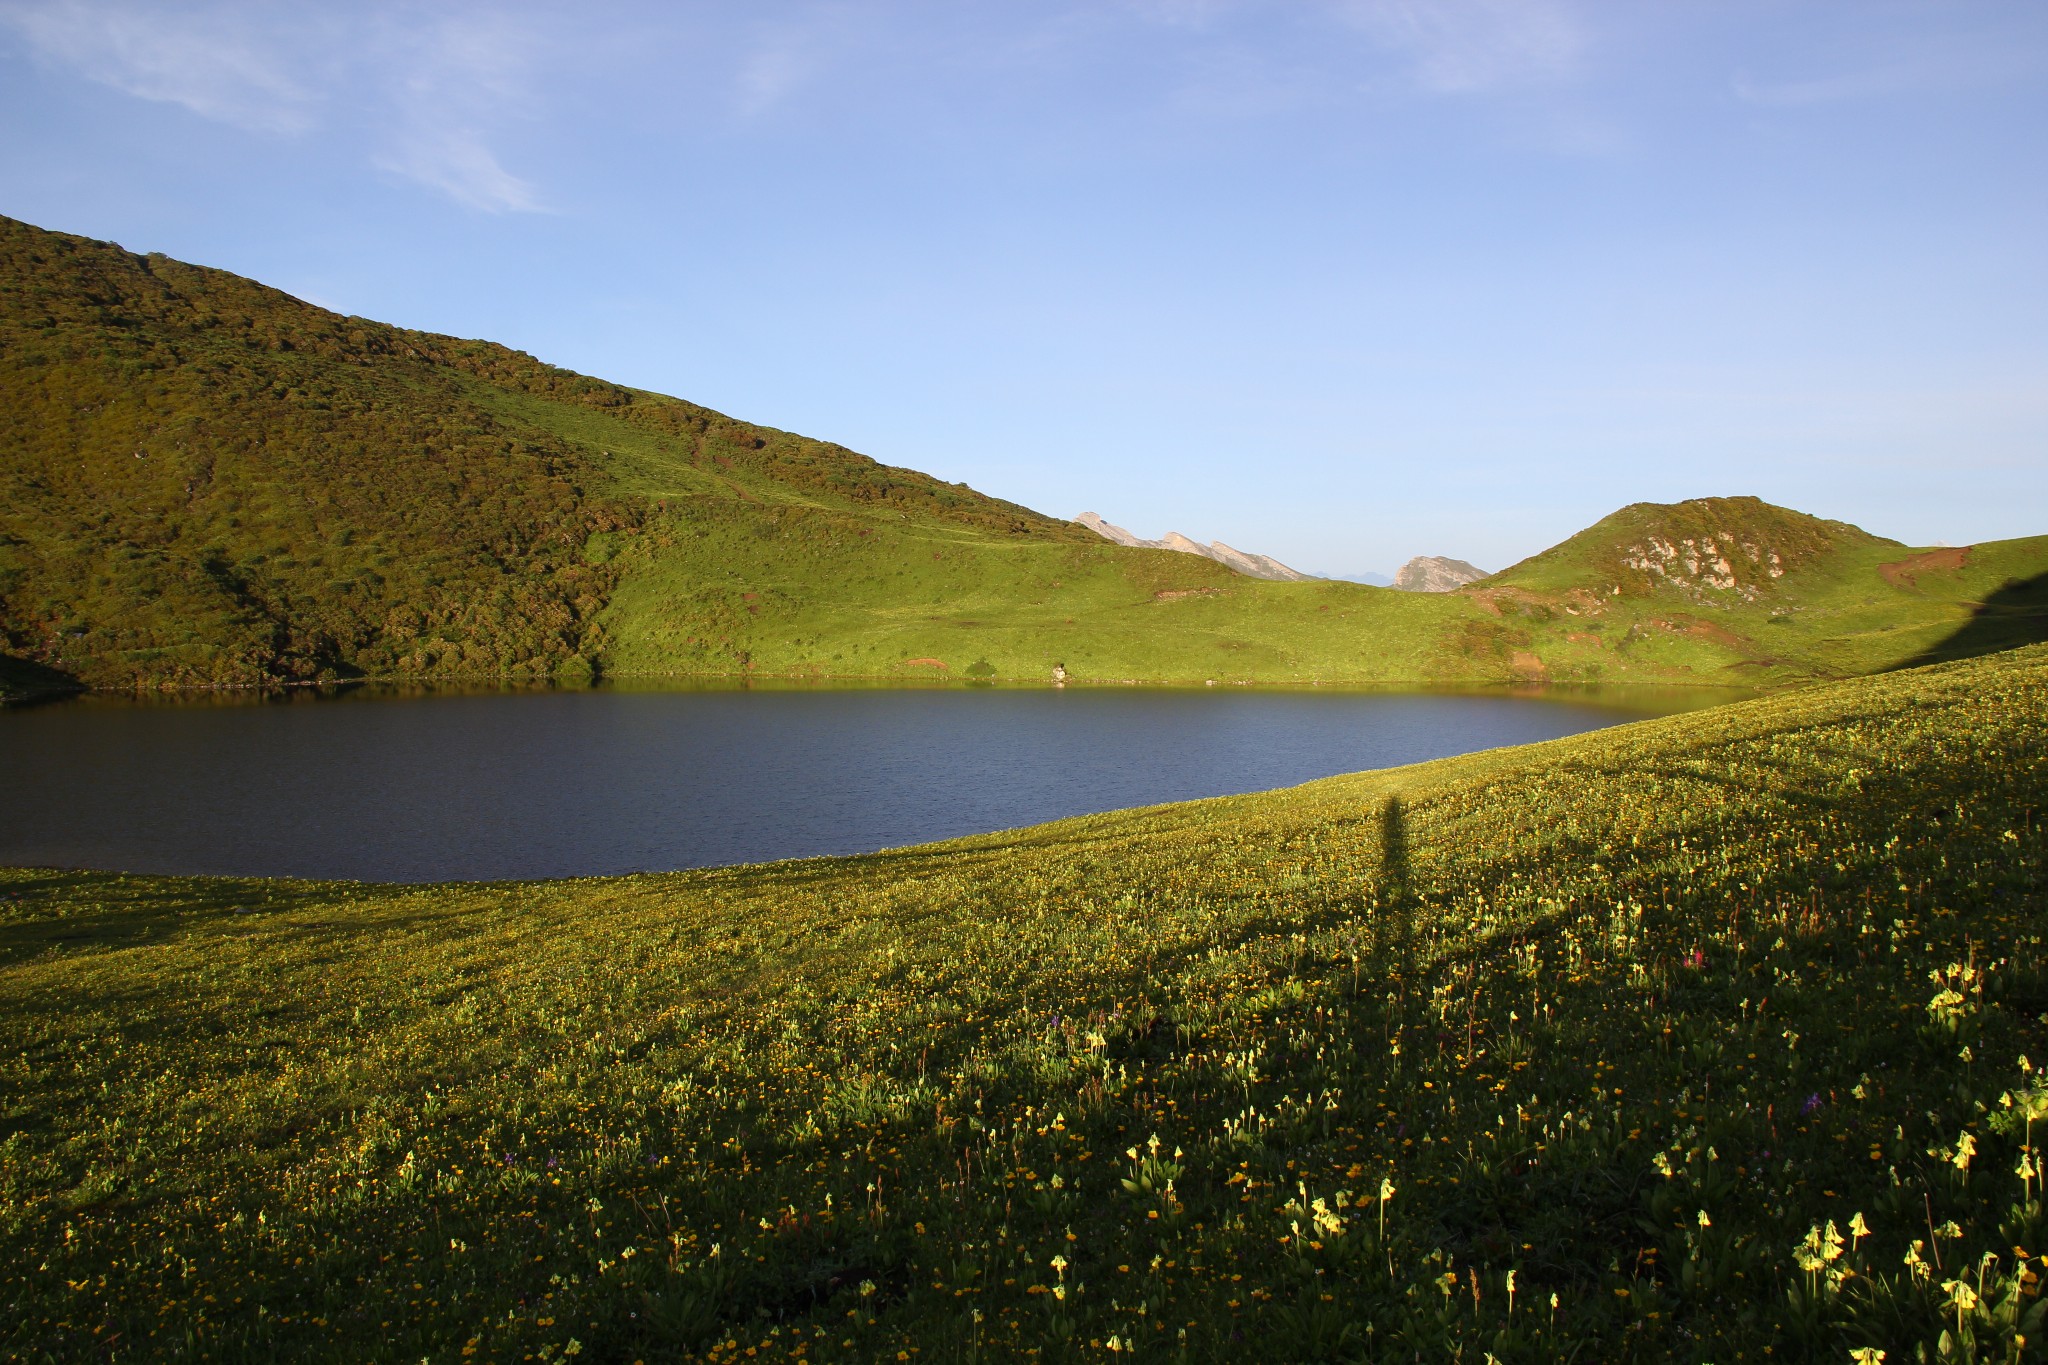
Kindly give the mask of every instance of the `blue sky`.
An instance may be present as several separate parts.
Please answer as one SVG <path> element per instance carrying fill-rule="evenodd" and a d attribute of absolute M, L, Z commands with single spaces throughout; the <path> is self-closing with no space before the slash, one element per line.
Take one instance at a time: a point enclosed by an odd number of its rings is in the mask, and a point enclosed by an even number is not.
<path fill-rule="evenodd" d="M 515 345 L 548 360 L 850 446 L 1064 516 L 1092 509 L 1147 536 L 1175 529 L 1332 574 L 1388 569 L 1421 552 L 1501 567 L 1632 501 L 1747 492 L 1919 544 L 2048 533 L 2048 7 L 2033 0 L 1110 0 L 1009 3 L 283 4 L 0 0 L 0 213 L 248 274 L 336 310 Z"/>

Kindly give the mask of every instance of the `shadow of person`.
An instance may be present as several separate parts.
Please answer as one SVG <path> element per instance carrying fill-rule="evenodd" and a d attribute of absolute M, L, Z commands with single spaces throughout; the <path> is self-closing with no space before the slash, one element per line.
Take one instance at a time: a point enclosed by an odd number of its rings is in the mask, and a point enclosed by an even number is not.
<path fill-rule="evenodd" d="M 1389 938 L 1396 964 L 1408 962 L 1412 955 L 1415 924 L 1415 896 L 1412 888 L 1405 811 L 1399 796 L 1388 796 L 1380 815 L 1381 892 L 1383 911 L 1388 920 Z"/>

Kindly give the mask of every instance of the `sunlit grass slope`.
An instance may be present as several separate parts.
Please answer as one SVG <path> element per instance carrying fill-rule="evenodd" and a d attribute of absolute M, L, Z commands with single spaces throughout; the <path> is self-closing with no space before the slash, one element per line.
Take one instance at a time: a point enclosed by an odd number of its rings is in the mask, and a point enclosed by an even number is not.
<path fill-rule="evenodd" d="M 2043 1211 L 2033 1119 L 2048 1113 L 2041 806 L 2048 765 L 2048 648 L 1798 692 L 1570 739 L 1244 797 L 1135 811 L 861 858 L 560 884 L 401 887 L 13 872 L 0 881 L 1 1350 L 20 1358 L 620 1360 L 1089 1359 L 1845 1360 L 1865 1346 L 1893 1361 L 2034 1358 L 2042 1349 Z"/>
<path fill-rule="evenodd" d="M 2048 640 L 2048 535 L 1955 548 L 1912 549 L 1841 522 L 1828 521 L 1747 498 L 1703 498 L 1672 505 L 1636 504 L 1470 590 L 1473 597 L 1521 629 L 1549 671 L 1571 676 L 1603 672 L 1602 662 L 1628 655 L 1639 670 L 1658 667 L 1776 682 L 1802 676 L 1845 676 Z"/>
<path fill-rule="evenodd" d="M 368 676 L 586 678 L 592 673 L 954 678 L 984 662 L 1001 678 L 1043 680 L 1060 663 L 1078 680 L 1321 682 L 1635 681 L 1776 684 L 2048 639 L 2048 538 L 1925 553 L 1746 498 L 1634 506 L 1490 582 L 1458 594 L 1414 595 L 1340 582 L 1272 583 L 1241 577 L 1202 557 L 1111 545 L 1076 525 L 839 447 L 549 366 L 514 350 L 339 316 L 240 277 L 0 219 L 0 698 L 60 686 L 254 685 Z"/>

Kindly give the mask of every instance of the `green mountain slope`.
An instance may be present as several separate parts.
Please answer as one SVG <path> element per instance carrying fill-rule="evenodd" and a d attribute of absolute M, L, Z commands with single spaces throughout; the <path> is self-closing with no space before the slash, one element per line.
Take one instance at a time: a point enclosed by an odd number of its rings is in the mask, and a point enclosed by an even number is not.
<path fill-rule="evenodd" d="M 2048 602 L 2042 590 L 2048 568 L 2048 537 L 1917 551 L 1842 522 L 1826 521 L 1749 498 L 1704 498 L 1673 505 L 1636 504 L 1467 591 L 1504 618 L 1528 622 L 1531 644 L 1551 671 L 1580 676 L 1611 658 L 1630 655 L 1640 664 L 1778 681 L 1808 676 L 1843 676 L 2048 640 Z"/>
<path fill-rule="evenodd" d="M 1338 682 L 1658 681 L 1762 684 L 1849 673 L 2048 638 L 2037 579 L 2048 566 L 2048 539 L 1923 553 L 1744 498 L 1631 508 L 1491 581 L 1452 595 L 1415 595 L 1336 582 L 1274 583 L 1245 578 L 1198 556 L 1117 547 L 1069 523 L 831 445 L 558 369 L 508 349 L 332 314 L 240 277 L 0 219 L 0 695 L 76 682 L 103 687 L 247 684 L 365 676 L 586 678 L 591 672 L 907 678 L 955 676 L 984 661 L 1002 678 L 1041 680 L 1060 662 L 1079 680 Z M 1727 550 L 1731 588 L 1683 557 L 1707 541 Z"/>
<path fill-rule="evenodd" d="M 340 317 L 238 277 L 0 220 L 0 591 L 7 652 L 99 685 L 247 682 L 374 673 L 545 673 L 596 656 L 605 641 L 594 620 L 617 578 L 605 548 L 660 513 L 656 490 L 884 510 L 934 523 L 1074 540 L 1076 528 L 839 449 L 554 369 L 510 350 Z"/>
<path fill-rule="evenodd" d="M 1119 813 L 861 858 L 550 884 L 391 886 L 0 872 L 1 1351 L 18 1359 L 446 1359 L 736 1360 L 1097 1360 L 1124 1352 L 1165 1360 L 1842 1361 L 1866 1347 L 1897 1361 L 2037 1359 L 2048 1217 L 2038 1177 L 2048 1031 L 2040 796 L 2048 773 L 2048 651 L 2039 648 L 1279 792 Z"/>

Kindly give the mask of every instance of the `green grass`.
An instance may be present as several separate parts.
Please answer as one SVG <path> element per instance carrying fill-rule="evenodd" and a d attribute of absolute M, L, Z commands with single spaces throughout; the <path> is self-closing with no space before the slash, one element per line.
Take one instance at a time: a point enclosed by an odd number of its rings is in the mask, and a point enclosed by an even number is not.
<path fill-rule="evenodd" d="M 1203 682 L 1641 682 L 1773 686 L 2048 640 L 2048 536 L 1977 547 L 1951 565 L 1846 526 L 1742 498 L 1632 506 L 1483 585 L 1451 595 L 1410 595 L 1345 583 L 1271 583 L 1240 577 L 1201 557 L 1115 546 L 1063 521 L 838 447 L 553 367 L 511 350 L 335 315 L 239 277 L 0 219 L 0 699 L 61 687 L 255 686 L 364 676 L 586 678 L 592 673 L 954 678 L 984 660 L 1004 679 L 1043 681 L 1060 662 L 1076 680 Z M 1629 547 L 1689 539 L 1729 546 L 1739 591 L 1630 567 Z"/>
<path fill-rule="evenodd" d="M 18 1359 L 610 1360 L 1089 1359 L 1845 1360 L 1865 1346 L 1899 1361 L 2036 1359 L 2042 1348 L 2042 1204 L 2029 1116 L 2048 1114 L 2041 801 L 2048 764 L 2048 648 L 1820 687 L 1555 742 L 1241 797 L 1120 813 L 861 858 L 562 883 L 401 887 L 17 871 L 0 878 L 0 1350 Z"/>
<path fill-rule="evenodd" d="M 2014 647 L 2048 638 L 2048 536 L 1942 550 L 1912 549 L 1839 522 L 1825 521 L 1748 498 L 1708 498 L 1670 505 L 1635 504 L 1472 590 L 1528 630 L 1531 648 L 1564 677 L 1602 671 L 1602 661 L 1633 655 L 1638 665 L 1770 684 L 1815 677 L 1840 677 Z M 1637 567 L 1652 556 L 1630 553 L 1658 541 L 1677 552 L 1663 573 Z M 1711 543 L 1728 572 L 1716 574 L 1697 547 Z M 1682 564 L 1689 541 L 1696 565 Z"/>

